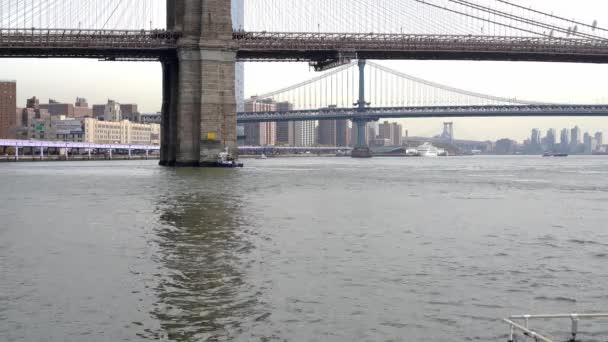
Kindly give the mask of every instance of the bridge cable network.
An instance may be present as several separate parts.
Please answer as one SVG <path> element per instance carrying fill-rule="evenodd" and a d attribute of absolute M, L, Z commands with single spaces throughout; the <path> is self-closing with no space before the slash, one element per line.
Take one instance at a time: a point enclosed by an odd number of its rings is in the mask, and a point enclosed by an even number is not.
<path fill-rule="evenodd" d="M 382 33 L 474 35 L 485 36 L 524 36 L 608 40 L 608 29 L 601 26 L 595 19 L 581 20 L 569 19 L 562 15 L 553 14 L 552 10 L 544 10 L 530 6 L 537 5 L 531 0 L 522 0 L 516 4 L 513 0 L 361 0 L 338 1 L 314 0 L 244 0 L 245 24 L 242 29 L 248 31 L 291 32 L 317 32 Z M 0 4 L 0 28 L 79 29 L 87 30 L 96 29 L 163 29 L 166 24 L 166 0 L 2 0 Z"/>
<path fill-rule="evenodd" d="M 297 0 L 251 0 L 246 2 L 246 19 L 244 29 L 248 31 L 291 32 L 405 33 L 426 34 L 467 34 L 487 36 L 524 36 L 593 39 L 607 39 L 608 30 L 599 26 L 597 20 L 591 20 L 586 24 L 580 20 L 568 19 L 563 16 L 555 15 L 552 11 L 523 6 L 506 0 L 485 1 L 477 0 L 356 0 L 345 2 L 314 0 L 301 1 Z M 529 0 L 523 1 L 530 5 L 538 5 Z"/>
<path fill-rule="evenodd" d="M 366 91 L 368 95 L 367 101 L 375 107 L 424 106 L 473 105 L 498 105 L 502 104 L 521 105 L 550 104 L 546 102 L 517 99 L 513 97 L 502 97 L 465 90 L 410 75 L 374 62 L 368 61 L 366 69 Z M 316 109 L 334 106 L 345 108 L 352 107 L 358 98 L 358 71 L 356 61 L 352 63 L 333 69 L 321 75 L 287 87 L 253 97 L 245 101 L 251 103 L 255 102 L 262 103 L 269 100 L 277 102 L 289 102 L 294 110 Z"/>

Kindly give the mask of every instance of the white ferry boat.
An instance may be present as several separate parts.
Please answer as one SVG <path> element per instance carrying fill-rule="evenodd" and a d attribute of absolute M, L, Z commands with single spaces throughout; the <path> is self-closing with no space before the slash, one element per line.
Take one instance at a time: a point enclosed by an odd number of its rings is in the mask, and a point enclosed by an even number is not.
<path fill-rule="evenodd" d="M 436 157 L 443 153 L 444 151 L 440 149 L 437 148 L 431 144 L 427 142 L 416 148 L 418 156 L 425 157 Z"/>

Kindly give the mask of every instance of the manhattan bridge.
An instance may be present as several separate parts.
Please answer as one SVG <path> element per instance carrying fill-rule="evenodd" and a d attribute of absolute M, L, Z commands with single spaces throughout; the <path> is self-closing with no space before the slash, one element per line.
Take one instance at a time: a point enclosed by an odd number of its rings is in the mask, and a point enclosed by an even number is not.
<path fill-rule="evenodd" d="M 572 19 L 549 8 L 535 8 L 522 1 L 508 0 L 355 0 L 351 1 L 291 0 L 235 0 L 231 6 L 230 1 L 193 0 L 2 0 L 0 7 L 0 57 L 25 58 L 92 58 L 107 61 L 156 61 L 162 64 L 163 83 L 161 165 L 205 165 L 214 162 L 218 153 L 226 148 L 236 153 L 236 123 L 301 120 L 350 119 L 357 128 L 359 140 L 353 154 L 364 156 L 369 153 L 362 133 L 369 122 L 384 118 L 433 117 L 570 116 L 608 116 L 608 104 L 559 104 L 467 91 L 393 70 L 370 60 L 450 60 L 608 63 L 608 30 L 595 20 Z M 315 78 L 255 98 L 261 100 L 289 101 L 294 108 L 278 112 L 237 112 L 237 103 L 242 100 L 242 85 L 235 81 L 242 70 L 241 62 L 283 62 L 306 62 L 322 74 Z"/>

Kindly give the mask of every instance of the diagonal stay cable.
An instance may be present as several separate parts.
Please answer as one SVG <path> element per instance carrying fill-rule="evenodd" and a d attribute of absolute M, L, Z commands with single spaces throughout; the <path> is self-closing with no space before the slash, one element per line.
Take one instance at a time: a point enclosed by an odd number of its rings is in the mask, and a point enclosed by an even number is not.
<path fill-rule="evenodd" d="M 114 9 L 111 13 L 110 15 L 104 24 L 101 28 L 102 30 L 106 28 L 105 27 L 111 19 L 121 4 L 123 0 L 119 0 L 116 7 Z"/>

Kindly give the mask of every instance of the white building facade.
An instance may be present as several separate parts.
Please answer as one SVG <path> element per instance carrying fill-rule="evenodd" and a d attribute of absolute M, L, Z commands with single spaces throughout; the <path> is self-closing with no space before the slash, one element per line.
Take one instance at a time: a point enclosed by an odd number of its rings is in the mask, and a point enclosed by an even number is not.
<path fill-rule="evenodd" d="M 84 142 L 103 144 L 121 144 L 144 145 L 160 145 L 160 124 L 147 124 L 133 123 L 127 120 L 117 122 L 101 121 L 91 118 L 85 118 L 84 123 Z"/>

